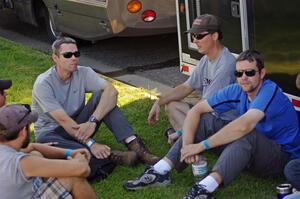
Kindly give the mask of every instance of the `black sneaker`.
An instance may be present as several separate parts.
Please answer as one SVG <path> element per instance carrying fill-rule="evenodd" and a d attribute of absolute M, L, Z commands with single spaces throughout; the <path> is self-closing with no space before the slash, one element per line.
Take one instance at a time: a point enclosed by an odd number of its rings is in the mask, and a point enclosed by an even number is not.
<path fill-rule="evenodd" d="M 160 174 L 155 171 L 153 167 L 149 167 L 145 169 L 145 170 L 139 177 L 134 180 L 130 180 L 124 183 L 124 188 L 128 190 L 134 190 L 141 189 L 147 187 L 161 186 L 165 186 L 171 183 L 171 181 L 168 173 L 164 175 Z"/>
<path fill-rule="evenodd" d="M 188 193 L 182 198 L 185 199 L 213 199 L 213 194 L 209 192 L 206 190 L 204 185 L 200 185 L 197 183 L 195 183 Z"/>

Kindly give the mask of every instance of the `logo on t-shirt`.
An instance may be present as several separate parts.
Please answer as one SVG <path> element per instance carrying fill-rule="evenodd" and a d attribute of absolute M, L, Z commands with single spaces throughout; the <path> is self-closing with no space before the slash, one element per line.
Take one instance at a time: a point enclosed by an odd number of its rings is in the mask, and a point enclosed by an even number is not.
<path fill-rule="evenodd" d="M 210 85 L 212 80 L 207 78 L 204 78 L 203 81 L 203 86 L 207 86 Z"/>

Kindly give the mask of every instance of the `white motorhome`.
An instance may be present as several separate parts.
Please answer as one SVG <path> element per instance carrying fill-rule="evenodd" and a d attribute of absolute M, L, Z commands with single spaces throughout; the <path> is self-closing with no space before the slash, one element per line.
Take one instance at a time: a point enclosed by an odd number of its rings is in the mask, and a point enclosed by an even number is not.
<path fill-rule="evenodd" d="M 93 41 L 118 36 L 139 36 L 152 35 L 175 32 L 176 30 L 176 25 L 175 0 L 85 0 L 0 0 L 0 9 L 12 9 L 21 21 L 37 26 L 45 25 L 47 31 L 52 41 L 55 37 L 62 33 L 86 40 Z"/>
<path fill-rule="evenodd" d="M 206 13 L 212 14 L 218 16 L 222 22 L 222 26 L 223 38 L 222 43 L 231 50 L 232 53 L 238 54 L 244 50 L 249 49 L 255 49 L 259 51 L 263 54 L 268 75 L 268 78 L 276 82 L 283 90 L 293 103 L 299 114 L 300 110 L 300 92 L 295 85 L 296 76 L 300 71 L 300 14 L 299 10 L 300 6 L 300 0 L 294 0 L 284 1 L 276 0 L 176 0 L 177 25 L 178 33 L 180 64 L 180 70 L 184 73 L 190 75 L 201 56 L 197 51 L 197 47 L 192 41 L 191 34 L 185 34 L 185 31 L 190 28 L 193 21 L 197 16 Z"/>

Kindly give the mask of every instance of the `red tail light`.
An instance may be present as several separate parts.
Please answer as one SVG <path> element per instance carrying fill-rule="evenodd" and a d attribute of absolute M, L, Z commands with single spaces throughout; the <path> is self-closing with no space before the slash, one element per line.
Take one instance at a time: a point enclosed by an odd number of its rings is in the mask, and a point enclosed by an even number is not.
<path fill-rule="evenodd" d="M 181 72 L 189 72 L 189 66 L 185 65 L 182 65 Z"/>
<path fill-rule="evenodd" d="M 151 22 L 155 20 L 156 19 L 156 15 L 155 11 L 151 10 L 147 10 L 143 12 L 142 15 L 142 20 L 146 22 Z"/>

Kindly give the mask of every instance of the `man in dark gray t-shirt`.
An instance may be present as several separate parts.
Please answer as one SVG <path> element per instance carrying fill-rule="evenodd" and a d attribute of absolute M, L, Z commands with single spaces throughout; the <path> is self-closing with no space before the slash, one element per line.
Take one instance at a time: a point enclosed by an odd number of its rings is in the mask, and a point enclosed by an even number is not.
<path fill-rule="evenodd" d="M 39 75 L 34 84 L 32 95 L 32 108 L 40 115 L 36 123 L 35 121 L 35 132 L 36 140 L 43 143 L 56 141 L 60 147 L 73 149 L 85 147 L 89 149 L 92 155 L 90 165 L 92 170 L 89 179 L 104 177 L 107 173 L 103 173 L 105 167 L 108 173 L 112 170 L 113 166 L 107 166 L 112 162 L 116 164 L 121 164 L 134 165 L 138 158 L 148 164 L 154 164 L 159 158 L 151 154 L 139 137 L 135 134 L 131 126 L 126 119 L 117 106 L 117 99 L 118 91 L 108 82 L 95 73 L 90 67 L 78 66 L 80 53 L 74 39 L 67 37 L 63 37 L 56 40 L 52 46 L 53 53 L 52 58 L 56 64 L 45 72 Z M 99 127 L 102 120 L 112 132 L 118 141 L 124 143 L 130 151 L 126 152 L 112 151 L 109 146 L 97 143 L 92 138 Z M 93 93 L 88 102 L 85 104 L 85 93 Z"/>
<path fill-rule="evenodd" d="M 235 82 L 234 72 L 235 70 L 235 58 L 226 47 L 224 47 L 220 41 L 222 38 L 222 33 L 220 29 L 220 24 L 216 16 L 205 14 L 197 17 L 194 21 L 192 27 L 188 32 L 192 34 L 193 41 L 197 45 L 199 53 L 204 54 L 190 78 L 184 83 L 176 87 L 169 93 L 159 98 L 153 105 L 148 117 L 148 122 L 153 125 L 158 119 L 161 105 L 165 105 L 167 114 L 170 122 L 176 131 L 176 133 L 169 134 L 169 143 L 175 142 L 163 158 L 151 167 L 149 167 L 136 179 L 127 181 L 124 185 L 125 188 L 129 190 L 135 190 L 154 186 L 163 186 L 168 184 L 171 182 L 169 174 L 173 168 L 179 171 L 185 168 L 185 164 L 179 161 L 182 144 L 182 138 L 178 139 L 181 135 L 181 129 L 187 113 L 191 107 L 187 103 L 180 101 L 191 93 L 192 91 L 197 90 L 202 91 L 202 99 L 205 99 L 227 85 Z M 217 117 L 224 117 L 229 121 L 235 118 L 236 112 L 229 112 L 224 115 L 214 115 Z M 150 180 L 144 180 L 150 176 L 151 176 Z M 203 134 L 206 132 L 200 132 Z"/>
<path fill-rule="evenodd" d="M 167 116 L 172 127 L 167 129 L 166 133 L 168 136 L 168 141 L 171 145 L 177 140 L 180 135 L 183 123 L 187 113 L 192 106 L 189 104 L 182 101 L 185 98 L 195 90 L 201 94 L 201 100 L 203 100 L 210 96 L 220 89 L 236 81 L 234 74 L 235 66 L 235 58 L 225 46 L 221 42 L 222 34 L 219 20 L 214 15 L 204 14 L 195 19 L 192 27 L 189 31 L 193 39 L 193 43 L 197 46 L 198 52 L 204 55 L 200 60 L 191 75 L 187 81 L 177 86 L 168 93 L 161 96 L 153 105 L 148 116 L 148 124 L 154 124 L 158 121 L 160 112 L 160 107 L 165 106 Z M 235 115 L 229 113 L 223 115 L 224 119 L 231 120 L 235 118 Z M 172 133 L 176 131 L 178 133 Z"/>

